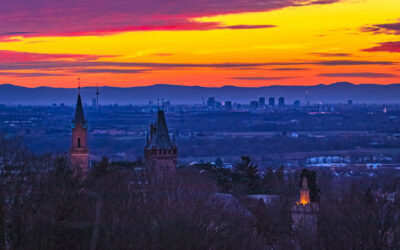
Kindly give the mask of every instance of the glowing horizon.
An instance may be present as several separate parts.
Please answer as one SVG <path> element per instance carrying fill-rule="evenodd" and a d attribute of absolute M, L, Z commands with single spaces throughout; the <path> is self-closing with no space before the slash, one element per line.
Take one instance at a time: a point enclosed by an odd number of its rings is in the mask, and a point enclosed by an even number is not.
<path fill-rule="evenodd" d="M 122 87 L 166 84 L 213 87 L 230 85 L 235 86 L 304 85 L 327 84 L 344 81 L 356 84 L 368 83 L 385 84 L 398 83 L 400 43 L 400 2 L 393 0 L 295 0 L 270 1 L 208 0 L 191 4 L 186 0 L 163 1 L 152 0 L 145 4 L 138 0 L 119 0 L 112 4 L 91 0 L 80 0 L 75 3 L 63 3 L 40 0 L 22 6 L 11 0 L 5 0 L 4 7 L 0 12 L 0 84 L 8 83 L 28 87 L 46 86 L 57 87 L 75 87 L 77 77 L 81 78 L 83 86 L 111 86 Z"/>

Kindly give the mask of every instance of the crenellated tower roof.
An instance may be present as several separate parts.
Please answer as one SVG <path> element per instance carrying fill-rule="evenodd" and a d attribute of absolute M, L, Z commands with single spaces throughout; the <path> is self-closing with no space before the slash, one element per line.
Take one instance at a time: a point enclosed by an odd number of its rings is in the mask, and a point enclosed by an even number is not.
<path fill-rule="evenodd" d="M 166 149 L 170 149 L 175 146 L 174 145 L 171 141 L 169 134 L 167 125 L 164 112 L 163 110 L 159 110 L 158 112 L 156 124 L 151 126 L 150 137 L 148 140 L 147 148 L 151 148 Z"/>

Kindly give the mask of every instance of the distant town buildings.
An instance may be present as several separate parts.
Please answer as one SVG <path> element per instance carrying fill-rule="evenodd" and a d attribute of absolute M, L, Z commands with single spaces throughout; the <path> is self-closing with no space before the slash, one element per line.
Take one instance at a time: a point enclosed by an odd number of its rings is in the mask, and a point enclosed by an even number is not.
<path fill-rule="evenodd" d="M 284 97 L 280 97 L 279 100 L 279 107 L 281 107 L 285 106 L 285 98 Z"/>
<path fill-rule="evenodd" d="M 252 110 L 256 110 L 258 108 L 258 104 L 260 104 L 256 101 L 251 101 L 250 104 L 250 109 Z"/>
<path fill-rule="evenodd" d="M 266 103 L 265 102 L 265 97 L 261 97 L 260 96 L 259 101 L 258 103 L 259 107 L 264 107 Z"/>
<path fill-rule="evenodd" d="M 270 97 L 269 100 L 269 106 L 274 107 L 275 105 L 275 98 L 274 97 Z"/>
<path fill-rule="evenodd" d="M 225 110 L 227 111 L 231 111 L 232 109 L 232 102 L 230 101 L 226 101 L 224 107 L 225 105 Z"/>
<path fill-rule="evenodd" d="M 123 114 L 141 113 L 153 116 L 154 112 L 158 113 L 159 108 L 175 115 L 171 117 L 180 124 L 184 123 L 184 114 L 204 115 L 204 112 L 210 112 L 210 116 L 218 117 L 223 112 L 241 113 L 250 112 L 261 117 L 263 113 L 272 113 L 280 117 L 287 112 L 291 112 L 297 116 L 287 121 L 279 117 L 277 121 L 257 121 L 249 120 L 247 126 L 251 129 L 245 133 L 252 133 L 251 128 L 260 126 L 269 129 L 274 133 L 292 137 L 299 140 L 308 142 L 308 138 L 314 138 L 322 144 L 326 141 L 339 136 L 346 140 L 348 136 L 344 132 L 337 135 L 326 133 L 305 133 L 295 130 L 300 128 L 304 129 L 303 119 L 309 121 L 315 115 L 321 116 L 321 120 L 329 120 L 336 116 L 342 117 L 350 110 L 358 110 L 362 112 L 376 112 L 381 113 L 385 105 L 366 106 L 361 104 L 353 104 L 350 108 L 346 103 L 336 104 L 314 104 L 309 106 L 301 105 L 300 100 L 295 100 L 292 105 L 286 105 L 281 109 L 284 97 L 279 98 L 279 108 L 267 105 L 263 107 L 266 98 L 261 97 L 246 104 L 234 103 L 230 101 L 221 102 L 214 97 L 209 97 L 206 105 L 197 104 L 193 105 L 171 105 L 169 101 L 164 101 L 157 106 L 151 102 L 147 105 L 137 106 L 120 106 Z M 361 174 L 370 173 L 363 170 L 387 169 L 395 167 L 396 160 L 380 158 L 375 159 L 350 159 L 349 154 L 305 155 L 300 159 L 294 159 L 282 160 L 284 165 L 299 166 L 306 166 L 312 168 L 325 168 L 337 172 L 340 176 L 353 175 L 350 171 L 354 169 L 365 171 Z M 70 152 L 70 158 L 73 166 L 86 171 L 89 165 L 89 149 L 87 145 L 87 135 L 88 131 L 86 123 L 82 96 L 79 92 L 75 112 L 72 133 Z M 129 131 L 129 126 L 111 119 L 114 123 L 106 123 L 97 121 L 96 128 L 91 131 L 94 136 L 101 135 L 115 135 L 145 139 L 146 133 L 136 127 L 133 131 Z M 390 145 L 400 137 L 395 133 L 372 138 L 368 145 L 375 147 L 385 144 Z M 3 123 L 17 132 L 17 128 L 29 128 L 30 124 L 37 124 L 35 119 L 20 122 L 11 120 Z M 206 133 L 200 133 L 197 126 L 195 132 L 182 130 L 176 133 L 182 138 L 203 137 Z M 108 155 L 111 159 L 130 159 L 134 156 L 132 152 L 127 153 L 119 151 Z M 70 137 L 70 131 L 58 128 L 47 133 L 58 134 L 62 133 L 66 136 Z M 150 129 L 148 141 L 152 141 L 158 130 L 154 126 L 154 130 Z M 278 132 L 276 128 L 283 124 L 289 127 L 288 131 Z M 98 117 L 102 114 L 90 108 L 88 115 Z M 103 110 L 113 111 L 119 106 L 104 105 Z M 167 151 L 165 159 L 171 156 L 172 163 L 178 157 L 169 155 L 174 150 L 170 146 L 171 151 Z M 389 111 L 394 114 L 393 110 L 400 110 L 398 106 L 388 105 Z M 392 121 L 399 120 L 395 115 L 385 117 Z M 221 135 L 209 133 L 205 135 L 215 138 Z M 96 152 L 92 159 L 99 160 L 100 154 Z M 274 105 L 275 97 L 269 97 L 269 103 Z M 97 103 L 97 99 L 91 98 L 93 107 Z M 69 106 L 63 109 L 59 108 L 57 112 L 65 112 Z M 135 154 L 141 154 L 141 149 L 136 149 Z M 321 126 L 316 120 L 313 126 Z M 33 133 L 28 129 L 24 129 L 25 133 Z M 334 128 L 342 125 L 333 120 L 336 124 Z M 48 109 L 54 113 L 55 106 Z M 162 159 L 159 155 L 151 159 Z M 327 122 L 325 126 L 330 126 L 331 122 Z M 267 131 L 264 136 L 271 136 Z M 161 169 L 167 167 L 165 166 L 154 169 Z M 121 119 L 127 119 L 128 116 L 122 117 Z M 157 118 L 155 125 L 159 123 Z M 185 162 L 184 157 L 180 161 Z M 146 165 L 151 161 L 147 160 Z M 108 124 L 113 124 L 110 128 Z M 272 164 L 279 164 L 274 162 Z"/>
<path fill-rule="evenodd" d="M 215 97 L 209 97 L 207 101 L 207 105 L 209 108 L 214 109 L 216 106 L 216 101 Z"/>
<path fill-rule="evenodd" d="M 300 100 L 295 100 L 293 104 L 294 107 L 296 108 L 300 108 Z"/>

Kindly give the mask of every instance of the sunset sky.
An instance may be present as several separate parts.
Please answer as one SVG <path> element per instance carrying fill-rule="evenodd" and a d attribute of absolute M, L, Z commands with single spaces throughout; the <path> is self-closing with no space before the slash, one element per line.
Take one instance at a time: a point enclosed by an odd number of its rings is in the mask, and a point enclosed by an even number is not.
<path fill-rule="evenodd" d="M 83 86 L 105 85 L 122 87 L 161 84 L 216 86 L 232 85 L 239 86 L 298 85 L 328 84 L 340 81 L 356 83 L 377 83 L 381 84 L 400 83 L 400 0 L 145 0 L 81 0 L 69 1 L 47 0 L 2 0 L 0 11 L 0 84 L 7 83 L 31 87 L 43 86 L 62 87 L 75 87 L 79 76 Z"/>

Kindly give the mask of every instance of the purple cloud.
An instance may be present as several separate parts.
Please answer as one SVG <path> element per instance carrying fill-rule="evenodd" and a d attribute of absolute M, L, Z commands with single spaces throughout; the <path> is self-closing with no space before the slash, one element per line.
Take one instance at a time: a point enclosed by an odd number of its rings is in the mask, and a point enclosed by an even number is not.
<path fill-rule="evenodd" d="M 371 52 L 386 52 L 399 53 L 400 51 L 400 41 L 395 41 L 397 42 L 387 42 L 381 43 L 377 46 L 370 48 L 362 50 L 362 51 Z"/>
<path fill-rule="evenodd" d="M 236 25 L 232 26 L 222 26 L 219 28 L 224 29 L 259 29 L 272 28 L 277 27 L 274 25 Z"/>
<path fill-rule="evenodd" d="M 352 54 L 344 53 L 309 53 L 309 55 L 316 55 L 322 57 L 350 57 L 351 55 Z"/>
<path fill-rule="evenodd" d="M 293 62 L 278 62 L 256 63 L 213 63 L 209 64 L 199 63 L 162 63 L 140 62 L 110 62 L 98 61 L 103 55 L 85 55 L 63 54 L 44 54 L 26 53 L 11 51 L 0 51 L 0 71 L 30 70 L 45 71 L 56 71 L 80 73 L 103 73 L 126 74 L 134 74 L 157 70 L 185 69 L 206 68 L 241 71 L 246 70 L 263 70 L 286 71 L 294 71 L 307 70 L 307 68 L 299 67 L 291 67 L 302 65 L 321 65 L 329 67 L 333 66 L 350 65 L 393 65 L 397 63 L 386 61 L 354 61 L 348 60 L 334 61 L 315 61 Z M 275 80 L 284 78 L 248 78 L 244 80 Z M 274 66 L 277 68 L 266 69 L 267 66 Z"/>
<path fill-rule="evenodd" d="M 319 65 L 328 66 L 343 66 L 362 65 L 390 65 L 395 64 L 395 63 L 387 61 L 363 61 L 345 60 L 334 60 L 330 61 L 323 61 L 315 63 L 315 64 Z"/>
<path fill-rule="evenodd" d="M 24 35 L 72 35 L 82 33 L 103 33 L 120 32 L 126 30 L 151 30 L 165 28 L 174 30 L 194 28 L 192 29 L 211 28 L 212 24 L 207 24 L 188 22 L 189 18 L 222 14 L 268 11 L 293 6 L 320 4 L 328 4 L 338 2 L 339 0 L 235 0 L 203 0 L 199 1 L 193 0 L 116 0 L 112 1 L 100 0 L 76 0 L 72 1 L 44 0 L 29 0 L 25 1 L 3 0 L 0 10 L 0 33 L 6 34 L 12 32 L 21 34 L 26 31 L 38 33 Z M 238 29 L 243 28 L 264 28 L 268 26 L 239 25 L 224 28 Z"/>
<path fill-rule="evenodd" d="M 34 34 L 34 32 L 3 32 L 5 33 L 0 33 L 0 36 L 21 36 L 29 34 Z"/>
<path fill-rule="evenodd" d="M 369 26 L 365 26 L 361 28 L 361 31 L 366 32 L 371 32 L 375 34 L 392 34 L 399 35 L 400 33 L 400 21 L 399 23 L 395 23 L 379 24 Z"/>
<path fill-rule="evenodd" d="M 0 75 L 16 77 L 41 77 L 58 76 L 65 76 L 65 74 L 61 74 L 45 73 L 37 72 L 29 73 L 11 72 L 0 72 Z"/>
<path fill-rule="evenodd" d="M 297 71 L 310 70 L 307 68 L 273 68 L 275 69 L 271 69 L 269 70 L 280 71 Z"/>
<path fill-rule="evenodd" d="M 150 70 L 138 69 L 108 69 L 98 68 L 94 68 L 92 69 L 86 69 L 75 71 L 77 73 L 106 73 L 125 74 L 134 74 L 141 73 L 149 71 Z"/>
<path fill-rule="evenodd" d="M 317 76 L 326 77 L 333 77 L 360 78 L 391 78 L 398 77 L 398 76 L 393 74 L 379 73 L 361 72 L 356 72 L 354 73 L 326 73 L 320 74 Z"/>
<path fill-rule="evenodd" d="M 235 78 L 231 78 L 229 79 L 238 80 L 244 80 L 257 81 L 261 81 L 268 80 L 266 81 L 273 80 L 278 80 L 294 78 L 296 77 L 233 77 Z"/>
<path fill-rule="evenodd" d="M 81 69 L 99 67 L 130 67 L 152 69 L 164 70 L 168 69 L 185 68 L 189 69 L 192 68 L 204 68 L 233 69 L 237 70 L 252 69 L 265 66 L 278 66 L 301 65 L 317 65 L 330 66 L 353 65 L 391 65 L 396 63 L 391 62 L 381 61 L 376 62 L 372 61 L 332 61 L 310 62 L 295 62 L 297 63 L 288 62 L 252 63 L 231 63 L 209 64 L 199 64 L 193 63 L 189 64 L 179 63 L 153 63 L 131 62 L 113 62 L 91 61 L 77 61 L 73 62 L 67 61 L 56 60 L 54 61 L 29 61 L 25 62 L 3 63 L 0 62 L 0 70 L 44 70 L 49 69 L 58 70 L 77 68 Z"/>
<path fill-rule="evenodd" d="M 173 21 L 169 21 L 161 22 L 161 24 L 155 24 L 136 26 L 124 26 L 112 28 L 112 27 L 83 31 L 69 32 L 63 31 L 65 30 L 60 30 L 56 33 L 51 33 L 51 35 L 56 36 L 102 36 L 111 34 L 124 32 L 145 31 L 167 31 L 165 30 L 173 31 L 200 30 L 230 29 L 236 30 L 243 29 L 258 29 L 273 28 L 277 26 L 273 25 L 244 25 L 224 26 L 219 23 L 215 22 L 198 22 L 182 20 L 179 20 L 179 22 Z M 6 33 L 1 33 L 0 36 L 8 37 L 19 36 L 38 36 L 49 35 L 45 33 L 35 32 L 8 32 Z M 2 40 L 7 41 L 7 38 Z"/>
<path fill-rule="evenodd" d="M 29 53 L 10 51 L 0 50 L 0 63 L 5 63 L 28 62 L 34 62 L 51 60 L 63 60 L 67 59 L 75 61 L 89 61 L 96 60 L 103 57 L 110 57 L 112 56 L 98 55 L 92 55 L 70 54 L 47 54 L 33 53 Z"/>

